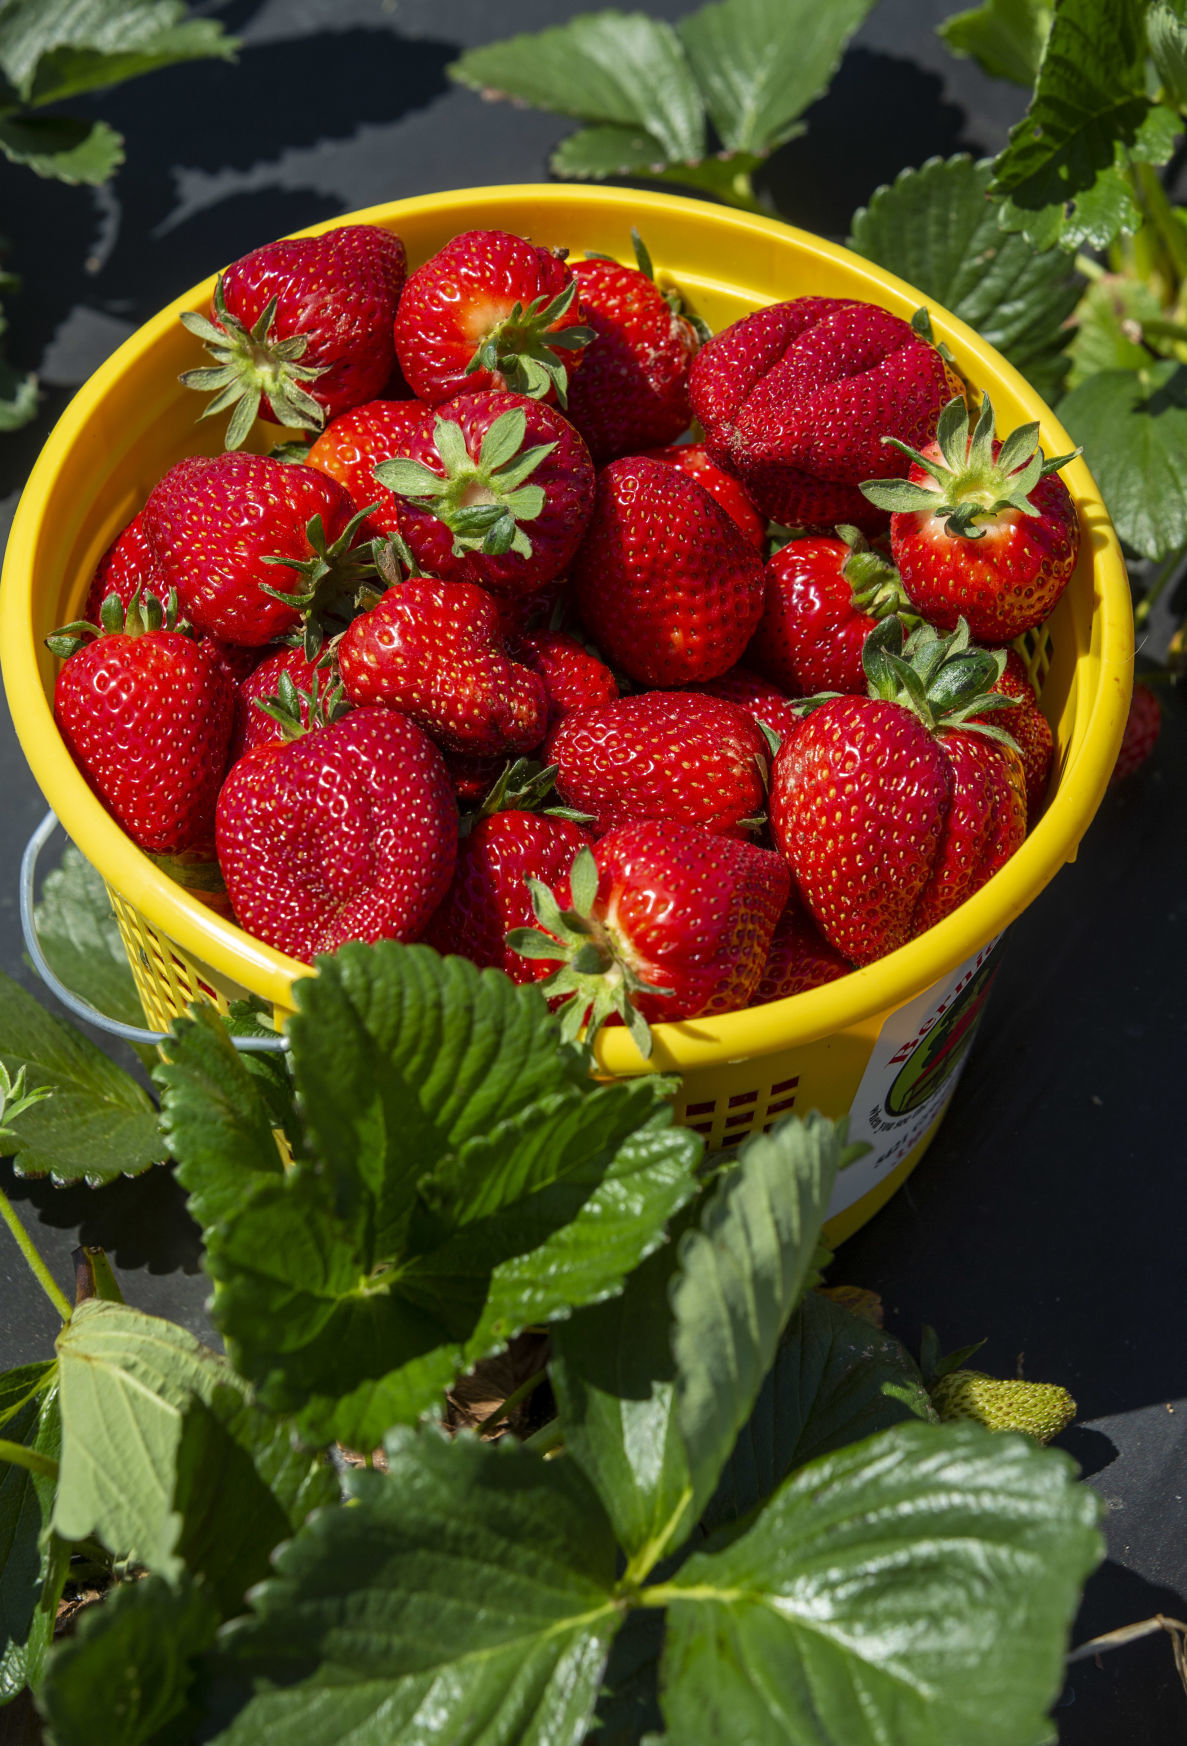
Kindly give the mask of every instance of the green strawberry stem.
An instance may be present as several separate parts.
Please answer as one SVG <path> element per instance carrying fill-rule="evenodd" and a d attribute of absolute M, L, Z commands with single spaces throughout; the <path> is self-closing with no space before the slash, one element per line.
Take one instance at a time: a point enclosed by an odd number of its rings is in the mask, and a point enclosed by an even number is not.
<path fill-rule="evenodd" d="M 560 967 L 537 985 L 546 996 L 566 996 L 559 1008 L 562 1040 L 576 1042 L 584 1028 L 585 1046 L 592 1048 L 600 1028 L 615 1013 L 627 1026 L 640 1054 L 649 1059 L 653 1049 L 650 1028 L 631 998 L 639 993 L 670 995 L 675 991 L 647 983 L 631 968 L 611 930 L 592 914 L 600 877 L 591 849 L 581 848 L 574 860 L 570 874 L 571 908 L 562 911 L 552 891 L 539 880 L 527 878 L 534 911 L 542 927 L 513 929 L 505 936 L 509 947 L 523 956 L 540 960 L 560 960 Z"/>
<path fill-rule="evenodd" d="M 351 707 L 340 681 L 332 680 L 322 687 L 315 681 L 309 692 L 297 687 L 289 674 L 282 671 L 277 682 L 277 693 L 267 698 L 252 698 L 253 706 L 281 727 L 285 740 L 291 742 L 316 729 L 330 725 L 348 713 Z M 329 670 L 330 659 L 327 655 L 319 664 L 319 669 Z M 302 721 L 301 704 L 306 706 L 307 719 Z"/>
<path fill-rule="evenodd" d="M 0 1463 L 8 1463 L 20 1467 L 37 1476 L 56 1481 L 59 1470 L 58 1463 L 51 1457 L 21 1444 L 0 1438 Z"/>
<path fill-rule="evenodd" d="M 1006 666 L 1006 650 L 987 650 L 971 643 L 967 621 L 962 618 L 952 632 L 942 635 L 924 622 L 905 640 L 902 619 L 891 615 L 869 633 L 862 652 L 869 697 L 893 702 L 910 709 L 930 732 L 944 725 L 975 731 L 1017 750 L 1016 744 L 1002 728 L 973 718 L 1017 706 L 1018 700 L 992 691 Z M 819 699 L 803 700 L 814 705 Z"/>
<path fill-rule="evenodd" d="M 106 635 L 123 634 L 134 637 L 163 629 L 178 630 L 178 601 L 176 591 L 171 588 L 164 606 L 154 594 L 144 592 L 138 585 L 125 609 L 117 592 L 108 593 L 101 604 L 99 626 L 87 620 L 73 621 L 45 638 L 45 645 L 59 658 L 68 659 L 90 638 Z M 192 634 L 185 625 L 185 634 Z"/>
<path fill-rule="evenodd" d="M 853 604 L 856 610 L 878 620 L 895 613 L 906 623 L 913 627 L 922 622 L 912 605 L 904 589 L 896 566 L 873 549 L 859 529 L 848 524 L 837 525 L 836 534 L 851 550 L 842 568 L 842 574 L 851 587 Z"/>
<path fill-rule="evenodd" d="M 0 1214 L 31 1271 L 64 1324 L 73 1313 L 70 1304 L 52 1276 L 5 1194 L 0 1190 Z M 30 1093 L 27 1099 L 19 1099 L 15 1106 L 5 1098 L 3 1116 L 13 1116 L 41 1097 Z M 23 1090 L 23 1068 L 12 1087 L 14 1091 Z M 47 1089 L 41 1088 L 41 1095 L 50 1095 Z M 5 1135 L 10 1144 L 13 1136 Z"/>
<path fill-rule="evenodd" d="M 900 478 L 864 482 L 859 489 L 874 505 L 892 513 L 927 513 L 944 519 L 948 535 L 977 539 L 987 530 L 977 522 L 993 520 L 1001 511 L 1013 509 L 1031 518 L 1042 512 L 1030 501 L 1030 494 L 1041 478 L 1070 462 L 1081 450 L 1047 460 L 1038 444 L 1038 423 L 1023 425 L 1006 437 L 994 459 L 994 413 L 987 393 L 970 435 L 968 409 L 960 395 L 950 400 L 941 412 L 935 437 L 942 459 L 930 458 L 894 437 L 881 438 L 930 475 L 932 485 L 916 484 Z"/>
<path fill-rule="evenodd" d="M 241 447 L 257 417 L 261 401 L 266 398 L 278 422 L 288 427 L 321 430 L 325 420 L 324 410 L 303 385 L 324 374 L 324 369 L 300 363 L 309 343 L 307 337 L 298 334 L 282 341 L 270 337 L 278 300 L 272 297 L 251 330 L 226 310 L 221 274 L 213 297 L 218 324 L 195 312 L 183 312 L 180 318 L 184 326 L 204 343 L 215 364 L 187 371 L 180 376 L 181 384 L 198 391 L 215 393 L 199 417 L 207 419 L 233 407 L 223 445 L 228 451 Z"/>
<path fill-rule="evenodd" d="M 548 330 L 568 312 L 578 289 L 575 280 L 550 301 L 544 294 L 530 302 L 526 309 L 517 300 L 509 314 L 493 326 L 485 336 L 467 366 L 466 375 L 482 370 L 501 375 L 508 390 L 534 398 L 544 398 L 553 389 L 562 408 L 567 405 L 567 372 L 558 351 L 578 351 L 595 339 L 593 329 L 574 325 L 555 333 Z"/>
<path fill-rule="evenodd" d="M 556 447 L 555 442 L 524 449 L 527 419 L 521 406 L 500 415 L 483 436 L 477 461 L 470 455 L 460 425 L 443 414 L 437 415 L 433 441 L 445 473 L 441 474 L 415 460 L 400 457 L 381 463 L 375 470 L 375 478 L 389 489 L 430 512 L 453 532 L 453 554 L 458 557 L 470 552 L 498 555 L 513 551 L 526 558 L 532 556 L 532 544 L 520 524 L 538 518 L 546 504 L 543 487 L 526 483 L 537 467 Z"/>
<path fill-rule="evenodd" d="M 328 635 L 341 630 L 385 591 L 376 547 L 384 543 L 375 540 L 356 546 L 353 542 L 363 522 L 376 506 L 371 504 L 357 511 L 335 541 L 328 546 L 321 514 L 315 514 L 306 526 L 306 536 L 312 555 L 304 561 L 280 556 L 266 556 L 262 562 L 292 570 L 303 586 L 276 590 L 261 584 L 262 592 L 301 613 L 304 619 L 303 640 L 307 660 L 314 661 Z"/>
<path fill-rule="evenodd" d="M 538 812 L 545 816 L 563 818 L 580 824 L 591 823 L 594 816 L 563 805 L 546 806 L 544 802 L 553 791 L 559 765 L 542 766 L 538 761 L 520 758 L 506 763 L 476 811 L 475 818 L 486 817 L 504 811 Z"/>

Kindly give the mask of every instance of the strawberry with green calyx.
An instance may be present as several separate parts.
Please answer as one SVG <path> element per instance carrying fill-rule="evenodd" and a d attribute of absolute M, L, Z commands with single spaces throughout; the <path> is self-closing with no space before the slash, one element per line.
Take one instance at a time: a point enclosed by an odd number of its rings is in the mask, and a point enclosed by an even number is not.
<path fill-rule="evenodd" d="M 435 404 L 465 392 L 503 388 L 533 398 L 555 398 L 564 406 L 569 372 L 594 334 L 582 324 L 576 303 L 577 283 L 561 254 L 505 232 L 476 230 L 457 235 L 410 276 L 401 298 L 394 329 L 395 347 L 402 372 L 414 394 Z"/>
<path fill-rule="evenodd" d="M 963 398 L 952 398 L 940 416 L 935 441 L 919 451 L 892 436 L 884 439 L 911 462 L 908 478 L 869 480 L 860 487 L 872 504 L 891 513 L 891 546 L 908 597 L 921 614 L 945 630 L 964 617 L 978 640 L 1003 645 L 1045 621 L 1073 572 L 1079 548 L 1079 528 L 1074 502 L 1056 471 L 1077 456 L 1080 450 L 1047 460 L 1039 447 L 1037 423 L 1019 427 L 1002 442 L 995 440 L 993 408 L 986 394 L 973 428 Z"/>
<path fill-rule="evenodd" d="M 994 1378 L 977 1371 L 957 1370 L 943 1377 L 931 1391 L 931 1399 L 942 1423 L 972 1421 L 992 1431 L 1024 1433 L 1044 1445 L 1067 1428 L 1076 1419 L 1077 1403 L 1060 1385 Z"/>
<path fill-rule="evenodd" d="M 507 945 L 526 957 L 561 964 L 540 986 L 547 996 L 560 1001 L 562 1036 L 572 1040 L 583 1030 L 591 1046 L 601 1026 L 614 1016 L 627 1025 L 641 1054 L 651 1056 L 650 1024 L 731 1011 L 745 1005 L 760 977 L 773 929 L 787 898 L 790 878 L 778 856 L 751 844 L 712 836 L 696 827 L 649 821 L 616 829 L 576 856 L 569 875 L 571 906 L 565 907 L 544 883 L 529 881 L 538 928 L 514 930 Z"/>
<path fill-rule="evenodd" d="M 1016 650 L 1010 649 L 1007 653 L 1005 667 L 992 689 L 1016 701 L 1006 717 L 1009 735 L 1018 748 L 1025 775 L 1028 828 L 1032 826 L 1040 813 L 1046 794 L 1054 757 L 1054 738 L 1052 729 L 1041 709 L 1036 691 L 1028 676 L 1024 662 Z"/>
<path fill-rule="evenodd" d="M 838 537 L 812 536 L 791 538 L 766 562 L 763 612 L 746 653 L 747 662 L 791 696 L 802 697 L 822 691 L 849 693 L 865 691 L 862 655 L 867 637 L 877 623 L 895 612 L 913 624 L 917 623 L 894 566 L 869 546 L 859 530 L 846 524 L 837 529 Z"/>
<path fill-rule="evenodd" d="M 46 640 L 53 653 L 67 657 L 54 686 L 54 716 L 62 737 L 87 781 L 108 812 L 139 847 L 158 857 L 208 851 L 213 835 L 215 804 L 225 769 L 232 721 L 233 685 L 208 648 L 176 629 L 176 597 L 163 608 L 156 596 L 135 594 L 126 610 L 112 592 L 101 608 L 101 628 L 80 620 Z"/>
<path fill-rule="evenodd" d="M 339 633 L 381 596 L 392 575 L 402 575 L 401 560 L 409 555 L 399 536 L 367 540 L 364 536 L 372 505 L 359 510 L 330 544 L 320 515 L 313 516 L 305 529 L 310 555 L 302 560 L 268 555 L 261 562 L 286 568 L 298 577 L 302 586 L 293 589 L 263 586 L 263 592 L 278 602 L 292 607 L 302 615 L 301 639 L 307 659 L 314 661 L 327 638 Z"/>
<path fill-rule="evenodd" d="M 891 616 L 865 640 L 868 695 L 806 700 L 810 709 L 774 760 L 770 795 L 770 822 L 776 845 L 787 859 L 802 899 L 829 944 L 856 965 L 870 963 L 913 938 L 978 890 L 1021 844 L 1027 827 L 1024 775 L 1017 749 L 1002 728 L 976 718 L 1011 706 L 1011 700 L 989 692 L 1005 664 L 1005 654 L 971 647 L 964 623 L 946 637 L 922 625 L 904 646 L 902 622 Z"/>
<path fill-rule="evenodd" d="M 471 820 L 489 817 L 501 812 L 520 811 L 567 820 L 585 825 L 593 822 L 590 815 L 559 803 L 544 804 L 554 794 L 557 765 L 543 765 L 536 760 L 520 758 L 506 763 L 481 800 Z"/>
<path fill-rule="evenodd" d="M 401 532 L 399 499 L 375 479 L 375 467 L 397 453 L 405 436 L 422 421 L 431 410 L 427 403 L 416 400 L 375 400 L 353 408 L 333 420 L 300 458 L 337 480 L 347 489 L 358 508 L 369 505 L 368 522 L 372 530 L 390 537 Z"/>
<path fill-rule="evenodd" d="M 486 757 L 531 750 L 544 738 L 548 716 L 548 696 L 542 680 L 528 668 L 510 659 L 503 645 L 493 598 L 473 583 L 412 576 L 387 590 L 377 604 L 350 624 L 337 643 L 336 652 L 346 696 L 357 705 L 381 704 L 414 719 L 443 749 Z"/>
<path fill-rule="evenodd" d="M 217 282 L 210 318 L 184 311 L 180 320 L 211 351 L 213 365 L 185 372 L 180 379 L 186 386 L 216 394 L 201 416 L 211 417 L 233 407 L 225 441 L 228 451 L 242 446 L 257 415 L 286 426 L 318 430 L 329 419 L 382 393 L 395 364 L 392 329 L 406 274 L 406 255 L 400 238 L 378 226 L 346 225 L 314 238 L 285 239 L 259 248 L 229 266 Z"/>
<path fill-rule="evenodd" d="M 333 670 L 332 658 L 328 651 L 309 661 L 302 646 L 284 646 L 269 654 L 236 690 L 230 764 L 258 745 L 296 737 L 310 726 L 326 725 L 342 716 L 349 707 Z"/>
<path fill-rule="evenodd" d="M 595 476 L 586 445 L 572 426 L 553 409 L 522 395 L 485 392 L 461 395 L 408 432 L 394 457 L 375 468 L 376 480 L 399 498 L 400 527 L 421 569 L 446 580 L 470 582 L 498 593 L 523 594 L 536 592 L 565 572 L 581 541 L 593 507 Z"/>
<path fill-rule="evenodd" d="M 93 623 L 98 623 L 102 604 L 110 593 L 115 593 L 126 608 L 138 588 L 163 599 L 169 589 L 158 569 L 143 530 L 143 516 L 141 512 L 118 534 L 101 557 L 92 578 L 82 616 Z"/>
<path fill-rule="evenodd" d="M 690 365 L 701 341 L 697 328 L 684 314 L 679 293 L 659 290 L 649 256 L 636 230 L 632 232 L 637 269 L 597 255 L 573 264 L 582 316 L 594 336 L 569 387 L 567 413 L 586 441 L 597 464 L 655 445 L 671 442 L 687 428 L 691 419 L 687 388 Z"/>

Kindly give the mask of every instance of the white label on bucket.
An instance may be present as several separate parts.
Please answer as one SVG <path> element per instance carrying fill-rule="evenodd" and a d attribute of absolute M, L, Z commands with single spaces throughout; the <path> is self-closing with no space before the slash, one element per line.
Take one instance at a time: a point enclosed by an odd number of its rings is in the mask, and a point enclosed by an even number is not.
<path fill-rule="evenodd" d="M 879 1034 L 852 1105 L 848 1131 L 850 1142 L 866 1142 L 871 1149 L 841 1173 L 834 1189 L 828 1215 L 834 1215 L 866 1195 L 908 1155 L 947 1104 L 962 1070 L 1000 960 L 1001 934 L 946 978 L 888 1017 Z"/>

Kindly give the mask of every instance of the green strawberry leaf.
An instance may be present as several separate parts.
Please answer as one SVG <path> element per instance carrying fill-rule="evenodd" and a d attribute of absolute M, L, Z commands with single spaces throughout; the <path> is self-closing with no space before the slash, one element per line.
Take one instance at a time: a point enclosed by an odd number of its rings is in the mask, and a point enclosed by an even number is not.
<path fill-rule="evenodd" d="M 167 1156 L 152 1101 L 131 1077 L 76 1029 L 54 1017 L 16 983 L 0 972 L 0 1060 L 12 1079 L 25 1068 L 27 1088 L 48 1087 L 53 1094 L 6 1122 L 18 1174 L 29 1176 L 51 1175 L 57 1183 L 84 1179 L 93 1185 L 142 1171 Z"/>
<path fill-rule="evenodd" d="M 917 1368 L 899 1342 L 819 1293 L 810 1291 L 794 1315 L 746 1425 L 742 1429 L 701 1522 L 707 1530 L 742 1519 L 769 1497 L 797 1467 L 913 1417 L 934 1420 L 935 1416 Z"/>
<path fill-rule="evenodd" d="M 254 1615 L 225 1632 L 218 1664 L 222 1716 L 230 1723 L 217 1737 L 221 1746 L 367 1746 L 423 1746 L 446 1739 L 456 1746 L 502 1741 L 522 1746 L 579 1746 L 590 1724 L 608 1650 L 623 1615 L 615 1594 L 615 1546 L 606 1516 L 579 1469 L 565 1461 L 546 1462 L 508 1441 L 494 1447 L 463 1436 L 449 1443 L 435 1434 L 396 1430 L 386 1439 L 388 1473 L 360 1472 L 351 1477 L 352 1506 L 316 1516 L 277 1557 L 277 1574 L 253 1595 Z"/>
<path fill-rule="evenodd" d="M 664 169 L 666 159 L 663 147 L 642 128 L 607 124 L 579 129 L 561 141 L 550 157 L 549 165 L 555 175 L 572 179 L 601 180 L 613 176 L 654 176 Z"/>
<path fill-rule="evenodd" d="M 1187 106 L 1187 0 L 1156 0 L 1148 9 L 1146 24 L 1148 46 L 1166 97 L 1180 110 Z"/>
<path fill-rule="evenodd" d="M 1074 1463 L 1057 1453 L 971 1427 L 943 1427 L 908 1423 L 808 1464 L 786 1481 L 745 1533 L 721 1550 L 693 1555 L 655 1597 L 668 1605 L 668 1631 L 661 1674 L 663 1711 L 673 1738 L 733 1743 L 777 1739 L 791 1746 L 954 1746 L 1040 1746 L 1053 1732 L 1046 1713 L 1061 1684 L 1068 1633 L 1083 1582 L 1102 1555 L 1097 1498 L 1075 1482 Z"/>
<path fill-rule="evenodd" d="M 800 116 L 827 89 L 850 37 L 870 11 L 875 0 L 832 0 L 822 7 L 817 0 L 717 0 L 685 16 L 676 28 L 715 129 L 727 151 L 751 153 L 759 160 L 804 130 Z"/>
<path fill-rule="evenodd" d="M 144 1015 L 106 886 L 101 876 L 72 844 L 67 844 L 59 866 L 47 875 L 34 913 L 38 940 L 52 970 L 67 987 L 108 1016 L 130 1025 L 144 1026 Z M 156 1049 L 146 1048 L 143 1056 L 150 1062 L 157 1060 Z"/>
<path fill-rule="evenodd" d="M 1142 280 L 1112 273 L 1101 273 L 1086 289 L 1078 305 L 1068 355 L 1072 362 L 1066 385 L 1070 389 L 1077 387 L 1099 372 L 1109 370 L 1143 370 L 1152 363 L 1151 352 L 1138 338 L 1144 321 L 1161 319 L 1164 313 L 1158 297 Z"/>
<path fill-rule="evenodd" d="M 25 165 L 41 177 L 59 180 L 66 183 L 96 185 L 106 182 L 124 160 L 123 137 L 103 121 L 89 122 L 68 117 L 2 114 L 0 118 L 0 151 L 12 162 Z"/>
<path fill-rule="evenodd" d="M 237 45 L 215 20 L 187 19 L 183 0 L 7 0 L 0 14 L 0 69 L 26 103 L 45 104 L 118 83 L 176 63 L 205 57 L 233 58 Z"/>
<path fill-rule="evenodd" d="M 1091 376 L 1062 400 L 1058 413 L 1076 442 L 1083 445 L 1085 458 L 1098 484 L 1117 531 L 1128 546 L 1147 558 L 1164 559 L 1187 543 L 1187 368 L 1171 360 L 1149 364 L 1143 370 L 1107 370 Z"/>
<path fill-rule="evenodd" d="M 1037 250 L 1023 234 L 1002 232 L 993 203 L 986 198 L 993 172 L 992 165 L 961 155 L 945 160 L 932 158 L 918 170 L 903 170 L 893 184 L 876 190 L 868 206 L 854 213 L 848 247 L 895 273 L 970 324 L 998 349 L 1048 398 L 1057 395 L 1068 368 L 1066 323 L 1076 306 L 1082 282 L 1064 250 Z"/>
<path fill-rule="evenodd" d="M 1030 88 L 1037 79 L 1054 14 L 1054 0 L 983 0 L 982 4 L 947 18 L 936 29 L 953 55 L 974 58 L 987 74 Z"/>
<path fill-rule="evenodd" d="M 47 1390 L 55 1377 L 56 1360 L 46 1360 L 32 1363 L 0 1374 L 0 1429 L 4 1426 L 18 1411 Z"/>
<path fill-rule="evenodd" d="M 47 1533 L 54 1495 L 54 1481 L 13 1464 L 0 1462 L 0 1707 L 13 1700 L 27 1684 L 37 1688 L 53 1634 L 57 1605 L 68 1560 L 59 1542 Z M 8 1406 L 2 1432 L 5 1440 L 29 1447 L 57 1462 L 61 1451 L 61 1425 L 52 1364 L 27 1366 L 0 1379 Z M 24 1392 L 25 1397 L 18 1406 L 12 1402 Z"/>
<path fill-rule="evenodd" d="M 507 97 L 584 121 L 642 130 L 657 142 L 663 163 L 702 159 L 706 152 L 704 105 L 673 26 L 642 13 L 624 13 L 614 9 L 578 16 L 565 25 L 515 37 L 466 52 L 446 70 L 453 79 L 485 94 Z"/>
<path fill-rule="evenodd" d="M 1038 247 L 1105 248 L 1119 232 L 1136 230 L 1142 218 L 1126 173 L 1130 163 L 1163 163 L 1170 157 L 1181 122 L 1172 111 L 1157 107 L 1146 94 L 1145 0 L 1121 0 L 1104 8 L 1095 0 L 1065 0 L 1057 9 L 1028 114 L 1011 132 L 1009 143 L 995 161 L 991 192 L 1003 198 L 1002 221 L 1009 230 L 1022 230 Z"/>
<path fill-rule="evenodd" d="M 53 1746 L 92 1746 L 99 1737 L 117 1746 L 175 1746 L 188 1739 L 200 1713 L 188 1695 L 197 1672 L 196 1659 L 213 1644 L 219 1620 L 217 1608 L 208 1592 L 183 1573 L 175 1587 L 157 1575 L 118 1584 L 108 1591 L 101 1605 L 84 1608 L 73 1636 L 63 1639 L 50 1656 L 40 1702 Z"/>

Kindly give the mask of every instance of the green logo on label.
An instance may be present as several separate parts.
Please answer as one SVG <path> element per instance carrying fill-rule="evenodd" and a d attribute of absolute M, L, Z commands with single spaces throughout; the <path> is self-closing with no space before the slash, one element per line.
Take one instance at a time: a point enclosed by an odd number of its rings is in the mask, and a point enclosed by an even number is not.
<path fill-rule="evenodd" d="M 915 1048 L 892 1084 L 885 1100 L 886 1113 L 897 1117 L 911 1113 L 935 1098 L 961 1065 L 974 1036 L 991 985 L 999 965 L 1003 942 L 999 942 L 952 1004 Z"/>

